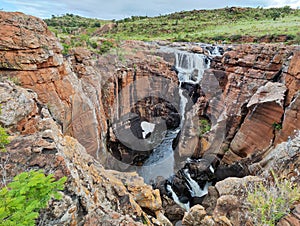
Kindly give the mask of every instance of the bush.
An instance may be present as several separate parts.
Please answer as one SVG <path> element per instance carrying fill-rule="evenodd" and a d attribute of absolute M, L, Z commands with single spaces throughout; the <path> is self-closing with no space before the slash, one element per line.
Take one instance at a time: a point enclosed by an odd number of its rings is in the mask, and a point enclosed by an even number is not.
<path fill-rule="evenodd" d="M 57 192 L 63 189 L 66 177 L 61 178 L 60 180 L 56 181 L 52 175 L 45 176 L 42 171 L 31 171 L 27 172 L 24 172 L 14 177 L 13 182 L 10 183 L 5 187 L 0 190 L 0 219 L 2 226 L 21 225 L 35 225 L 35 220 L 39 215 L 39 211 L 47 206 L 48 201 L 52 198 L 61 199 L 61 195 Z"/>
<path fill-rule="evenodd" d="M 68 44 L 62 43 L 63 49 L 62 53 L 63 55 L 67 55 L 69 52 L 70 46 Z"/>
<path fill-rule="evenodd" d="M 0 151 L 5 152 L 6 152 L 5 146 L 11 142 L 8 139 L 8 134 L 7 134 L 5 129 L 1 126 L 0 127 Z"/>
<path fill-rule="evenodd" d="M 267 225 L 271 226 L 275 225 L 277 221 L 290 212 L 292 206 L 295 202 L 300 200 L 300 191 L 299 186 L 293 183 L 286 179 L 279 180 L 273 172 L 274 182 L 268 184 L 262 183 L 259 184 L 252 189 L 249 190 L 247 200 L 249 204 L 249 214 L 251 215 L 254 225 Z"/>
<path fill-rule="evenodd" d="M 106 53 L 107 52 L 112 48 L 113 48 L 114 44 L 110 41 L 106 40 L 101 43 L 99 53 L 102 54 Z"/>
<path fill-rule="evenodd" d="M 201 119 L 199 122 L 199 135 L 200 137 L 207 132 L 211 130 L 211 126 L 208 120 L 206 119 Z"/>

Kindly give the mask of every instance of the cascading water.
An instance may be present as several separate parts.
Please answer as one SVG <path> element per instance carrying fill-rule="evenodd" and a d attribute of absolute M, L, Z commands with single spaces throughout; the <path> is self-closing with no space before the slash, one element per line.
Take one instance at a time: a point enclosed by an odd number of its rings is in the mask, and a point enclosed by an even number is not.
<path fill-rule="evenodd" d="M 186 118 L 186 105 L 187 107 L 189 97 L 184 87 L 199 85 L 201 81 L 204 71 L 210 67 L 210 57 L 203 54 L 199 54 L 168 47 L 162 47 L 161 51 L 171 53 L 173 53 L 175 57 L 175 68 L 177 72 L 179 83 L 179 95 L 180 99 L 179 102 L 180 123 L 179 128 L 172 130 L 168 130 L 163 142 L 155 148 L 149 158 L 144 162 L 143 167 L 139 170 L 139 174 L 144 177 L 146 183 L 151 183 L 158 176 L 163 176 L 166 180 L 175 174 L 174 169 L 174 165 L 176 160 L 174 156 L 174 151 L 172 146 L 173 142 L 179 131 L 183 128 Z M 192 178 L 188 168 L 186 168 L 181 170 L 181 174 L 189 193 L 189 197 L 204 197 L 208 192 L 208 187 L 212 183 L 206 182 L 200 187 L 196 180 Z M 166 188 L 173 200 L 179 205 L 185 209 L 188 210 L 190 206 L 189 202 L 185 203 L 181 202 L 179 198 L 180 194 L 176 194 L 172 187 L 172 181 L 169 181 Z M 211 56 L 221 55 L 217 47 L 211 47 L 208 51 Z M 214 173 L 213 167 L 209 165 L 209 172 Z M 151 128 L 147 129 L 147 131 L 153 130 Z"/>
<path fill-rule="evenodd" d="M 184 178 L 185 178 L 189 186 L 190 192 L 192 197 L 202 197 L 208 193 L 207 188 L 208 190 L 208 184 L 210 183 L 206 183 L 203 189 L 201 189 L 197 182 L 193 179 L 192 179 L 190 174 L 188 170 L 189 169 L 183 169 Z"/>
<path fill-rule="evenodd" d="M 185 51 L 175 50 L 175 53 L 174 51 L 176 61 L 175 62 L 175 67 L 178 72 L 178 78 L 181 85 L 184 81 L 185 82 L 192 84 L 197 84 L 201 81 L 204 70 L 208 68 L 209 66 L 209 61 L 205 55 L 201 54 L 190 53 Z"/>
<path fill-rule="evenodd" d="M 172 198 L 177 204 L 183 208 L 188 211 L 190 209 L 189 202 L 185 203 L 182 203 L 179 199 L 177 195 L 173 190 L 171 185 L 167 185 L 166 187 L 167 191 L 171 193 Z"/>

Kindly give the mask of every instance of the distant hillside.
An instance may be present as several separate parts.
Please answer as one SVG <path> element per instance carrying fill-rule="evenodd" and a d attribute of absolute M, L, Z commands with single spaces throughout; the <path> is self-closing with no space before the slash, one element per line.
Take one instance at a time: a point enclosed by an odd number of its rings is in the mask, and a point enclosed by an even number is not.
<path fill-rule="evenodd" d="M 54 17 L 44 20 L 62 41 L 64 44 L 67 39 L 68 46 L 81 45 L 83 41 L 93 49 L 98 49 L 104 38 L 122 40 L 142 40 L 146 41 L 159 40 L 201 42 L 211 43 L 222 42 L 231 43 L 282 42 L 290 44 L 300 44 L 300 9 L 292 9 L 288 6 L 280 8 L 273 8 L 267 9 L 259 8 L 249 8 L 227 7 L 222 9 L 186 11 L 155 17 L 148 17 L 134 16 L 117 21 L 106 21 L 86 18 L 70 14 L 60 17 Z M 104 50 L 99 52 L 105 52 L 105 46 Z"/>
<path fill-rule="evenodd" d="M 175 13 L 168 15 L 151 18 L 137 17 L 128 18 L 117 22 L 118 26 L 105 36 L 109 37 L 120 36 L 121 38 L 128 39 L 150 40 L 161 39 L 159 40 L 181 41 L 212 42 L 220 41 L 233 42 L 241 41 L 242 42 L 258 42 L 267 36 L 271 37 L 271 42 L 278 42 L 277 38 L 283 35 L 287 36 L 285 41 L 294 41 L 300 34 L 300 10 L 295 10 L 287 6 L 282 8 L 273 8 L 269 9 L 257 8 L 238 8 L 234 7 L 214 10 L 198 10 Z"/>

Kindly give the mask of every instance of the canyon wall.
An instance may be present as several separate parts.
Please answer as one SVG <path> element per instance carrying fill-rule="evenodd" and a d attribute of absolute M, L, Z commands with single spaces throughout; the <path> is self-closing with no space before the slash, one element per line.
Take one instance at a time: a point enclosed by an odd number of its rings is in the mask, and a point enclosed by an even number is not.
<path fill-rule="evenodd" d="M 142 77 L 149 84 L 154 77 L 170 80 L 174 84 L 178 83 L 177 73 L 174 69 L 175 55 L 162 53 L 159 47 L 168 43 L 153 44 L 127 40 L 107 55 L 98 56 L 83 48 L 74 48 L 69 56 L 63 56 L 61 52 L 62 48 L 54 34 L 49 31 L 45 23 L 40 19 L 20 13 L 10 13 L 0 12 L 0 72 L 1 122 L 8 130 L 12 141 L 8 148 L 8 153 L 1 153 L 1 163 L 6 164 L 7 182 L 19 172 L 30 169 L 43 169 L 59 178 L 67 174 L 68 180 L 63 200 L 51 203 L 49 209 L 41 214 L 40 220 L 59 225 L 70 224 L 96 225 L 104 222 L 111 225 L 139 225 L 143 223 L 152 224 L 170 225 L 169 220 L 164 217 L 163 205 L 169 218 L 180 220 L 184 213 L 166 194 L 160 194 L 166 198 L 161 200 L 158 190 L 154 190 L 135 173 L 120 173 L 116 171 L 105 170 L 101 164 L 112 158 L 108 153 L 109 149 L 122 158 L 128 157 L 128 164 L 133 162 L 130 150 L 120 144 L 112 129 L 111 124 L 120 106 L 124 112 L 130 112 L 135 107 L 136 112 L 140 112 L 145 120 L 149 120 L 155 115 L 147 102 L 133 106 L 135 91 L 145 92 L 144 87 L 135 87 L 122 98 L 123 102 L 119 102 L 119 92 Z M 238 162 L 246 166 L 248 173 L 261 173 L 273 166 L 278 167 L 278 172 L 288 176 L 299 178 L 295 170 L 299 167 L 299 146 L 284 153 L 283 149 L 289 145 L 289 140 L 296 140 L 296 132 L 300 127 L 299 111 L 300 107 L 300 49 L 296 46 L 261 44 L 222 46 L 224 54 L 217 56 L 211 56 L 211 68 L 204 72 L 200 88 L 195 89 L 198 97 L 193 108 L 193 114 L 216 121 L 212 130 L 201 137 L 193 138 L 193 143 L 198 143 L 196 150 L 188 150 L 190 145 L 186 145 L 186 153 L 212 160 L 209 156 L 213 155 L 220 159 L 221 165 L 231 165 Z M 183 44 L 172 44 L 172 48 L 180 48 L 185 51 L 206 53 L 199 46 Z M 213 77 L 219 88 L 215 90 L 205 91 L 205 87 Z M 177 112 L 166 106 L 161 106 L 162 115 L 167 117 Z M 211 138 L 214 131 L 219 131 L 223 133 L 217 143 Z M 157 89 L 172 93 L 173 89 L 157 84 Z M 227 217 L 234 222 L 234 213 Z M 220 196 L 216 195 L 214 206 Z M 280 156 L 287 161 L 280 161 Z"/>

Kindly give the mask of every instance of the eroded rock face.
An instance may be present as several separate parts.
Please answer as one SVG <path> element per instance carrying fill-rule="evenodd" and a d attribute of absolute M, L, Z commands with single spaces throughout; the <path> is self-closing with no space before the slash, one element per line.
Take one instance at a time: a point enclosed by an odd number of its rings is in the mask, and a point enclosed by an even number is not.
<path fill-rule="evenodd" d="M 8 183 L 15 175 L 26 170 L 36 169 L 41 169 L 47 173 L 53 173 L 56 178 L 60 178 L 66 175 L 68 179 L 63 193 L 63 199 L 59 201 L 51 201 L 48 209 L 42 211 L 39 220 L 45 224 L 50 225 L 95 225 L 99 224 L 120 225 L 142 225 L 145 223 L 151 225 L 148 214 L 153 214 L 152 218 L 158 217 L 155 222 L 169 222 L 162 214 L 162 203 L 158 190 L 152 190 L 151 186 L 144 184 L 143 179 L 139 177 L 136 173 L 122 173 L 105 170 L 97 160 L 87 153 L 85 149 L 78 141 L 71 137 L 63 135 L 58 124 L 54 121 L 47 108 L 38 101 L 35 93 L 19 87 L 11 83 L 1 83 L 0 95 L 3 112 L 8 118 L 1 118 L 1 122 L 10 126 L 11 143 L 7 147 L 8 152 L 1 154 L 1 163 L 5 167 L 6 175 L 1 171 L 0 175 L 4 182 Z M 36 129 L 30 134 L 20 135 L 18 130 L 20 122 L 25 128 L 33 127 Z M 27 103 L 31 103 L 27 111 L 18 111 L 14 114 L 10 114 L 12 104 L 18 109 L 25 109 Z M 14 94 L 7 101 L 7 94 L 13 91 Z M 28 120 L 19 119 L 21 112 L 23 118 Z M 147 210 L 147 214 L 143 210 Z"/>
<path fill-rule="evenodd" d="M 20 13 L 12 13 L 0 12 L 0 21 L 1 27 L 6 29 L 1 29 L 0 46 L 1 59 L 0 72 L 2 77 L 8 77 L 12 78 L 23 86 L 32 89 L 37 93 L 37 97 L 41 103 L 48 106 L 53 117 L 61 126 L 64 133 L 75 137 L 86 147 L 88 152 L 98 158 L 101 152 L 105 158 L 105 148 L 102 144 L 101 139 L 103 135 L 102 131 L 106 131 L 106 123 L 105 116 L 101 100 L 101 83 L 101 76 L 95 67 L 87 67 L 92 65 L 88 61 L 89 55 L 82 52 L 76 55 L 81 64 L 80 67 L 86 66 L 83 79 L 79 79 L 82 73 L 78 75 L 72 71 L 70 64 L 64 59 L 61 53 L 62 47 L 56 38 L 48 29 L 45 23 L 40 19 Z M 79 58 L 80 54 L 86 56 Z"/>
<path fill-rule="evenodd" d="M 260 151 L 264 151 L 272 145 L 274 140 L 276 125 L 280 124 L 284 109 L 283 110 L 284 95 L 286 91 L 285 84 L 268 82 L 265 86 L 260 87 L 257 91 L 252 97 L 247 105 L 249 112 L 246 117 L 241 127 L 233 139 L 231 143 L 230 148 L 236 155 L 243 157 L 248 157 L 252 154 L 259 154 Z"/>
<path fill-rule="evenodd" d="M 107 156 L 107 148 L 104 142 L 107 135 L 107 124 L 116 112 L 114 106 L 119 95 L 120 90 L 140 78 L 147 78 L 151 76 L 165 77 L 177 84 L 176 73 L 171 70 L 171 65 L 165 62 L 152 54 L 148 54 L 151 48 L 141 42 L 127 42 L 121 48 L 123 60 L 120 55 L 116 54 L 101 57 L 95 56 L 84 48 L 73 49 L 70 56 L 64 58 L 61 53 L 62 47 L 56 38 L 48 29 L 45 23 L 40 19 L 20 13 L 12 13 L 0 12 L 0 23 L 2 28 L 0 38 L 0 68 L 2 76 L 12 78 L 24 87 L 34 90 L 42 104 L 48 105 L 51 113 L 56 121 L 61 125 L 63 133 L 74 137 L 86 148 L 88 153 L 105 163 Z M 117 104 L 130 107 L 132 103 L 124 101 Z M 124 100 L 128 97 L 124 96 Z"/>
<path fill-rule="evenodd" d="M 294 109 L 297 105 L 297 94 L 296 90 L 299 89 L 299 74 L 297 66 L 299 50 L 295 47 L 267 44 L 269 45 L 237 45 L 225 47 L 225 54 L 221 57 L 216 57 L 212 64 L 211 72 L 206 72 L 213 76 L 212 71 L 225 71 L 227 79 L 224 86 L 219 85 L 222 91 L 218 98 L 208 99 L 208 107 L 205 113 L 212 118 L 218 118 L 226 121 L 226 126 L 223 144 L 216 151 L 216 147 L 207 137 L 208 144 L 202 153 L 225 154 L 221 162 L 230 164 L 236 161 L 262 154 L 270 147 L 279 143 L 287 139 L 299 125 L 299 121 Z M 217 127 L 223 127 L 223 125 L 217 125 Z"/>

